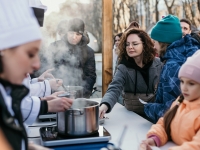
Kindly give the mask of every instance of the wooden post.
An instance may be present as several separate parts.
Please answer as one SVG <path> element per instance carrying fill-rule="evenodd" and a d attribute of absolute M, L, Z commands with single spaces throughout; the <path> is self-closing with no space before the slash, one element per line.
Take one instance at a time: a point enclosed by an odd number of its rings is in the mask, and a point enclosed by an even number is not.
<path fill-rule="evenodd" d="M 103 18 L 102 16 L 103 20 L 102 22 L 103 24 L 102 26 L 103 32 L 102 36 L 103 35 L 102 39 L 103 43 L 102 58 L 102 96 L 104 95 L 108 87 L 108 86 L 112 79 L 112 51 L 113 47 L 112 44 L 113 38 L 112 40 L 113 26 L 113 17 L 112 4 L 112 0 L 102 0 L 102 4 L 103 8 L 102 7 Z"/>

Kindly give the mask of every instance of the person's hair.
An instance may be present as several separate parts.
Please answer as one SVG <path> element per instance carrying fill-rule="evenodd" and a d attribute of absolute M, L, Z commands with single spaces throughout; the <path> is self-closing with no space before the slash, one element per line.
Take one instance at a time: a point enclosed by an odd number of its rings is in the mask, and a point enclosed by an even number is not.
<path fill-rule="evenodd" d="M 156 52 L 154 48 L 154 45 L 151 39 L 148 34 L 144 31 L 140 29 L 134 28 L 129 29 L 127 32 L 124 32 L 120 40 L 119 46 L 118 47 L 120 52 L 119 53 L 119 62 L 118 60 L 119 64 L 123 57 L 127 58 L 125 59 L 130 59 L 130 58 L 127 53 L 126 50 L 126 41 L 128 36 L 132 34 L 136 34 L 141 40 L 143 44 L 143 49 L 144 47 L 143 51 L 142 56 L 143 54 L 143 64 L 147 64 L 149 62 L 153 60 L 156 54 Z"/>
<path fill-rule="evenodd" d="M 133 20 L 125 30 L 124 32 L 125 32 L 132 28 L 138 28 L 139 30 L 140 27 L 138 22 L 134 21 Z"/>
<path fill-rule="evenodd" d="M 2 59 L 3 55 L 2 51 L 0 51 L 0 73 L 3 73 L 4 70 L 3 63 Z M 8 49 L 13 50 L 17 48 L 19 46 L 16 46 Z"/>
<path fill-rule="evenodd" d="M 166 52 L 167 47 L 171 44 L 167 43 L 160 42 L 158 40 L 158 42 L 160 46 L 160 57 L 163 57 Z"/>
<path fill-rule="evenodd" d="M 191 37 L 198 41 L 200 44 L 200 31 L 195 31 L 191 33 Z"/>
<path fill-rule="evenodd" d="M 191 24 L 191 21 L 188 19 L 184 18 L 180 20 L 180 22 L 184 22 L 188 24 L 191 31 L 192 22 Z"/>
<path fill-rule="evenodd" d="M 163 118 L 165 119 L 163 119 L 164 121 L 164 127 L 169 140 L 171 140 L 171 127 L 170 129 L 171 122 L 173 119 L 176 113 L 179 106 L 183 101 L 184 99 L 183 95 L 180 95 L 176 105 L 172 108 L 166 112 Z"/>
<path fill-rule="evenodd" d="M 120 39 L 122 35 L 122 33 L 119 33 L 115 35 L 113 39 L 113 45 L 114 47 L 116 40 L 114 39 L 118 36 Z"/>

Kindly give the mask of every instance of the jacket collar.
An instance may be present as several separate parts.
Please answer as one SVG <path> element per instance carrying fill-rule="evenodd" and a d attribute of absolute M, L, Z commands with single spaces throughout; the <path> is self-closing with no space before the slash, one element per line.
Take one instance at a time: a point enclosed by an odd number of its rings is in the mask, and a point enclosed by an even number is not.
<path fill-rule="evenodd" d="M 198 108 L 199 110 L 200 106 L 200 98 L 197 99 L 193 101 L 189 101 L 185 100 L 184 99 L 183 104 L 185 104 L 188 109 L 190 110 Z"/>
<path fill-rule="evenodd" d="M 8 94 L 14 99 L 20 100 L 21 101 L 29 92 L 29 90 L 26 86 L 22 85 L 13 84 L 8 81 L 5 80 L 0 78 L 0 82 L 3 86 L 5 89 L 10 89 L 10 92 L 6 94 Z"/>

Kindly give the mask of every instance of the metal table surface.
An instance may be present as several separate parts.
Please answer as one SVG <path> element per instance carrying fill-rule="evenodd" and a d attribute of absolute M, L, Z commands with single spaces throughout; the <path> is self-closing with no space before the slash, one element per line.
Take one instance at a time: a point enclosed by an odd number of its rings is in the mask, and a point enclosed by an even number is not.
<path fill-rule="evenodd" d="M 111 113 L 104 115 L 109 119 L 105 119 L 105 121 L 103 125 L 108 131 L 111 135 L 111 140 L 108 142 L 114 143 L 112 144 L 118 145 L 118 142 L 122 132 L 124 126 L 127 126 L 127 129 L 122 140 L 121 149 L 124 150 L 137 150 L 138 148 L 139 143 L 146 138 L 146 134 L 152 125 L 153 124 L 133 112 L 126 110 L 126 108 L 120 104 L 117 103 L 114 107 Z M 34 142 L 35 143 L 40 144 L 39 131 L 39 127 L 29 127 L 28 136 L 31 137 L 35 137 L 33 138 L 29 138 L 29 140 Z M 57 122 L 37 122 L 32 126 L 44 126 L 52 124 L 54 124 Z M 159 148 L 162 150 L 166 150 L 170 147 L 176 145 L 172 142 L 168 142 L 165 146 Z M 96 99 L 91 99 L 97 101 L 101 101 L 101 97 Z"/>

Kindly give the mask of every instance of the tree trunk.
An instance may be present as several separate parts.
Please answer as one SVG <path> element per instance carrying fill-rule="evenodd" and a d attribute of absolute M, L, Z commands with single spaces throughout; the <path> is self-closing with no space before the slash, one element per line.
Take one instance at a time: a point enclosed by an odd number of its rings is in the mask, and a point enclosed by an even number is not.
<path fill-rule="evenodd" d="M 150 5 L 149 0 L 145 0 L 145 5 L 146 3 L 145 7 L 146 9 L 145 8 L 146 12 L 146 14 L 145 12 L 146 16 L 146 29 L 150 24 Z"/>
<path fill-rule="evenodd" d="M 123 0 L 121 4 L 121 6 L 123 14 L 122 16 L 125 24 L 124 23 L 125 29 L 127 27 L 125 17 L 126 16 L 125 11 L 124 4 L 125 6 L 125 0 Z"/>
<path fill-rule="evenodd" d="M 159 0 L 154 1 L 156 2 L 155 5 L 155 9 L 156 21 L 157 23 L 159 21 L 159 17 L 158 6 Z"/>
<path fill-rule="evenodd" d="M 188 4 L 191 15 L 191 19 L 190 20 L 195 27 L 197 27 L 195 20 L 194 21 L 195 16 L 192 10 L 192 6 L 193 0 L 190 4 L 190 1 L 188 0 Z"/>
<path fill-rule="evenodd" d="M 99 52 L 102 52 L 102 1 L 97 0 L 93 0 L 93 18 L 91 19 L 94 19 L 93 23 L 94 23 L 92 28 L 92 32 L 90 33 L 93 33 L 97 40 L 98 45 L 99 49 Z"/>
<path fill-rule="evenodd" d="M 182 2 L 183 4 L 183 8 L 185 9 L 183 9 L 185 14 L 185 18 L 189 19 L 190 18 L 187 11 L 187 3 L 186 2 Z"/>
<path fill-rule="evenodd" d="M 197 0 L 197 6 L 200 13 L 200 0 Z"/>
<path fill-rule="evenodd" d="M 166 4 L 167 8 L 169 14 L 173 14 L 172 9 L 173 5 L 175 1 L 176 0 L 172 0 L 172 2 L 170 6 L 168 6 L 167 0 L 164 0 L 165 4 Z"/>

